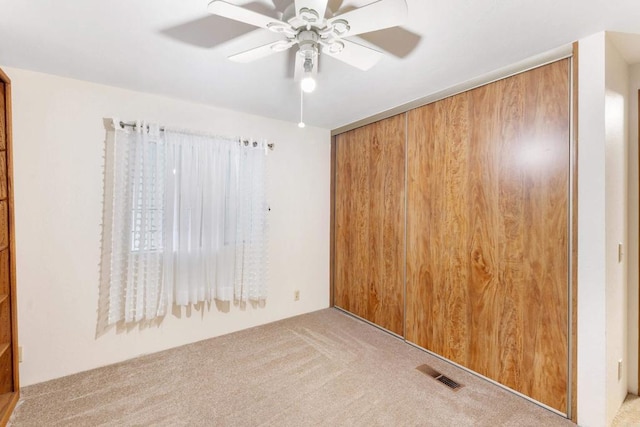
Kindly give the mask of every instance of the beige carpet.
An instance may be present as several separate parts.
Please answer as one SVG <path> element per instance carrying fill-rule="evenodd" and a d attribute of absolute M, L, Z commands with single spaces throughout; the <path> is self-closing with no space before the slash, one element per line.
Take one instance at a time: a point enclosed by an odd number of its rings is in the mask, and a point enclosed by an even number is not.
<path fill-rule="evenodd" d="M 612 423 L 612 427 L 640 427 L 640 398 L 637 396 L 632 394 L 628 394 Z"/>
<path fill-rule="evenodd" d="M 135 425 L 184 426 L 417 426 L 566 426 L 574 424 L 559 416 L 423 352 L 386 333 L 334 309 L 316 312 L 151 355 L 103 368 L 23 388 L 21 401 L 10 422 L 14 426 L 130 426 Z M 465 386 L 456 393 L 415 368 L 426 363 Z"/>

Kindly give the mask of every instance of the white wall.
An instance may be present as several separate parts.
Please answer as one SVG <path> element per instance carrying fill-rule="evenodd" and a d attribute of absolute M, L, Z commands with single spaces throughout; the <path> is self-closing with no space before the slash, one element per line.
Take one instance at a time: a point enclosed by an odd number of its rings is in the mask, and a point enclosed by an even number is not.
<path fill-rule="evenodd" d="M 627 209 L 628 186 L 627 159 L 628 155 L 629 67 L 615 47 L 602 32 L 579 41 L 579 95 L 578 192 L 578 412 L 578 424 L 586 426 L 609 426 L 627 393 L 627 288 Z M 618 260 L 618 243 L 623 243 L 623 260 Z M 618 362 L 623 359 L 623 372 L 618 379 Z"/>
<path fill-rule="evenodd" d="M 294 124 L 122 89 L 10 68 L 3 68 L 12 80 L 13 96 L 14 170 L 17 256 L 19 344 L 23 347 L 23 361 L 20 365 L 21 386 L 28 385 L 288 317 L 328 307 L 329 257 L 330 130 L 312 128 L 300 129 Z M 170 126 L 212 132 L 223 135 L 265 138 L 277 145 L 275 151 L 269 155 L 270 249 L 269 295 L 265 308 L 232 308 L 228 313 L 218 311 L 215 306 L 188 314 L 183 310 L 180 318 L 170 313 L 159 326 L 126 330 L 110 330 L 107 334 L 96 337 L 102 206 L 103 155 L 105 135 L 103 118 L 115 117 L 127 120 L 148 119 Z M 301 290 L 300 302 L 293 301 L 294 288 Z"/>
<path fill-rule="evenodd" d="M 640 232 L 639 227 L 639 174 L 638 161 L 639 157 L 638 146 L 638 91 L 640 87 L 640 64 L 629 66 L 629 112 L 628 116 L 629 128 L 628 173 L 628 300 L 628 354 L 627 358 L 628 388 L 630 393 L 638 394 L 638 347 L 639 331 L 638 304 L 640 296 L 638 293 L 639 289 L 639 259 L 640 255 L 638 237 Z"/>
<path fill-rule="evenodd" d="M 627 265 L 626 261 L 627 235 L 627 181 L 628 123 L 628 104 L 629 82 L 628 65 L 608 37 L 605 48 L 605 164 L 606 208 L 605 212 L 606 230 L 606 329 L 607 426 L 611 423 L 627 394 L 627 286 Z M 618 244 L 622 244 L 623 256 L 619 261 Z M 622 361 L 622 371 L 618 376 L 618 361 Z"/>
<path fill-rule="evenodd" d="M 578 296 L 578 327 L 577 348 L 578 368 L 577 372 L 578 424 L 584 426 L 604 426 L 606 422 L 606 343 L 605 329 L 606 321 L 605 300 L 606 266 L 605 213 L 605 33 L 599 33 L 579 40 L 578 139 Z"/>

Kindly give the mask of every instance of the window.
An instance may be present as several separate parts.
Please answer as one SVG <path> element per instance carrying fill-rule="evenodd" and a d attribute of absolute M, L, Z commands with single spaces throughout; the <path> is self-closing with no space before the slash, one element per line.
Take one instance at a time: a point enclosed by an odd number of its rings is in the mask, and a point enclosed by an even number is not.
<path fill-rule="evenodd" d="M 163 247 L 164 188 L 164 163 L 163 148 L 160 143 L 151 141 L 143 147 L 145 151 L 141 172 L 134 175 L 136 181 L 132 187 L 131 234 L 131 252 L 137 252 L 142 251 L 161 252 Z"/>
<path fill-rule="evenodd" d="M 163 316 L 168 304 L 187 305 L 215 299 L 226 301 L 262 300 L 266 298 L 266 272 L 268 223 L 265 182 L 266 170 L 265 145 L 256 143 L 245 145 L 229 139 L 178 132 L 160 132 L 158 127 L 151 126 L 149 132 L 143 123 L 134 130 L 117 129 L 108 139 L 105 174 L 105 217 L 103 235 L 103 257 L 100 304 L 108 314 L 106 323 L 133 322 Z"/>

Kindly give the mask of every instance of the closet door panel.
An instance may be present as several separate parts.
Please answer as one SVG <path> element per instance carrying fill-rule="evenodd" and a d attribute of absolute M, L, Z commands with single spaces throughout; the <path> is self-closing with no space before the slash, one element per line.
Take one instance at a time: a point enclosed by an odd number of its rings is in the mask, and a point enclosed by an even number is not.
<path fill-rule="evenodd" d="M 367 172 L 363 165 L 368 164 L 368 153 L 359 153 L 357 149 L 362 148 L 362 144 L 357 144 L 358 138 L 366 139 L 366 129 L 358 129 L 336 137 L 336 157 L 335 230 L 335 267 L 334 290 L 334 305 L 356 314 L 364 314 L 367 300 L 365 292 L 366 286 L 362 283 L 367 279 L 361 275 L 368 260 L 364 257 L 369 254 L 360 249 L 363 245 L 365 227 L 368 222 L 368 196 L 363 190 L 362 185 L 367 179 Z M 360 162 L 355 161 L 360 158 Z"/>
<path fill-rule="evenodd" d="M 410 111 L 408 120 L 409 158 L 407 245 L 407 339 L 421 346 L 565 413 L 567 409 L 566 395 L 568 383 L 568 204 L 569 156 L 569 63 L 564 60 Z"/>
<path fill-rule="evenodd" d="M 337 136 L 335 214 L 335 275 L 334 304 L 397 334 L 403 334 L 404 310 L 404 208 L 405 116 L 399 115 Z"/>
<path fill-rule="evenodd" d="M 526 353 L 525 362 L 535 374 L 523 382 L 540 401 L 565 412 L 567 408 L 566 395 L 568 386 L 569 286 L 569 260 L 568 255 L 569 223 L 568 219 L 570 158 L 569 59 L 532 71 L 522 76 L 527 90 L 520 151 L 514 154 L 520 159 L 521 176 L 525 186 L 523 209 L 524 222 L 522 228 L 524 232 L 523 244 L 526 269 L 525 296 L 524 306 L 525 310 L 523 344 Z"/>
<path fill-rule="evenodd" d="M 468 96 L 461 94 L 409 112 L 408 181 L 407 264 L 407 315 L 406 335 L 407 339 L 449 359 L 466 362 L 469 320 L 466 305 L 469 299 L 466 287 L 442 287 L 441 278 L 446 277 L 456 283 L 466 283 L 469 279 L 469 268 L 466 253 L 468 188 L 470 184 L 468 166 L 469 149 Z M 442 191 L 447 187 L 452 191 Z M 447 335 L 441 331 L 451 331 Z"/>

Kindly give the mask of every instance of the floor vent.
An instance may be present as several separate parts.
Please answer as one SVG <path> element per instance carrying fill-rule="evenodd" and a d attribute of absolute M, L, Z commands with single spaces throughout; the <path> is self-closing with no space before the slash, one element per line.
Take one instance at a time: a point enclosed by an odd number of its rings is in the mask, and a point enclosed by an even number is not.
<path fill-rule="evenodd" d="M 455 390 L 459 389 L 462 386 L 453 380 L 443 375 L 441 375 L 435 378 L 435 379 L 440 382 L 452 389 Z"/>
<path fill-rule="evenodd" d="M 445 385 L 454 391 L 457 391 L 464 386 L 442 374 L 431 367 L 425 364 L 426 365 L 421 365 L 416 368 L 419 371 L 433 378 L 441 383 Z"/>

